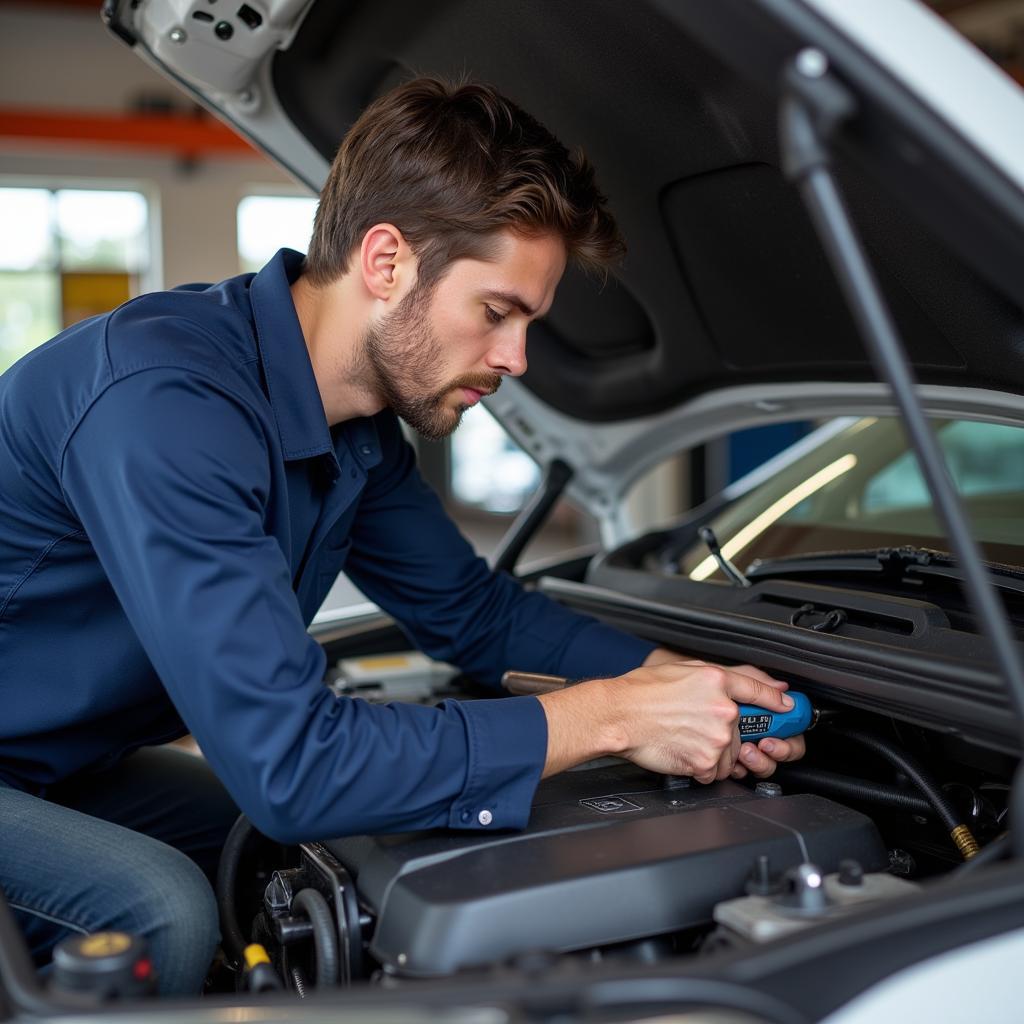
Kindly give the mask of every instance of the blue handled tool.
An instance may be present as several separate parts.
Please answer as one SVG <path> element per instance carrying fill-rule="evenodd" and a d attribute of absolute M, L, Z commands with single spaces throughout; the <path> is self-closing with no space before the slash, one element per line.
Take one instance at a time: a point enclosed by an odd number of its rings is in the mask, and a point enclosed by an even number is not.
<path fill-rule="evenodd" d="M 818 712 L 812 706 L 808 697 L 801 693 L 787 690 L 786 694 L 794 700 L 794 707 L 784 712 L 777 712 L 761 707 L 743 704 L 739 706 L 740 717 L 738 723 L 739 733 L 741 741 L 755 743 L 764 738 L 788 738 L 804 732 L 813 727 L 818 717 Z"/>

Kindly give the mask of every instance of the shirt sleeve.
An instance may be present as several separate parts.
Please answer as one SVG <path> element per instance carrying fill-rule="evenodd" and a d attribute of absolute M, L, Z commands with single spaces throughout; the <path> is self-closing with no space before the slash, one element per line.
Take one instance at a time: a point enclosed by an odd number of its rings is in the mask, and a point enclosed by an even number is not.
<path fill-rule="evenodd" d="M 283 552 L 266 525 L 274 510 L 268 444 L 274 428 L 220 380 L 176 369 L 150 368 L 112 384 L 92 405 L 65 446 L 60 477 L 68 503 L 79 517 L 131 625 L 183 719 L 238 805 L 260 830 L 284 843 L 341 835 L 438 827 L 523 827 L 545 755 L 547 738 L 543 707 L 532 697 L 480 702 L 473 712 L 454 700 L 437 708 L 397 704 L 382 706 L 335 696 L 323 684 L 325 653 L 306 633 Z"/>
<path fill-rule="evenodd" d="M 362 497 L 352 532 L 354 542 L 344 570 L 367 596 L 403 623 L 418 647 L 436 658 L 454 663 L 481 682 L 497 688 L 503 671 L 513 669 L 582 678 L 616 676 L 639 666 L 656 645 L 569 610 L 541 593 L 527 591 L 506 573 L 495 573 L 473 550 L 444 509 L 438 497 L 420 476 L 411 447 L 403 438 L 396 418 L 387 412 L 376 417 L 383 455 L 381 467 L 373 472 Z"/>

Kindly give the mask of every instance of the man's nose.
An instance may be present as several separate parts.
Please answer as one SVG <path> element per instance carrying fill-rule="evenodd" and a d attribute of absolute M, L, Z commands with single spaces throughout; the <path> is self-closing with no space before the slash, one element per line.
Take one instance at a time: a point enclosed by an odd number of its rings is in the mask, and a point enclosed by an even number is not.
<path fill-rule="evenodd" d="M 523 374 L 527 370 L 526 347 L 526 326 L 507 333 L 489 352 L 487 358 L 488 366 L 495 372 L 517 377 Z"/>

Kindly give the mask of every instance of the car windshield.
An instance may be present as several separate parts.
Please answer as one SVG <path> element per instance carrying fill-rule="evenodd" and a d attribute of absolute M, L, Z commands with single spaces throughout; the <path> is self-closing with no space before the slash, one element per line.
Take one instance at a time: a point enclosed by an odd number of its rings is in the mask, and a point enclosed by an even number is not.
<path fill-rule="evenodd" d="M 925 483 L 900 421 L 895 418 L 866 418 L 855 421 L 730 506 L 711 522 L 725 556 L 744 569 L 756 561 L 810 554 L 910 545 L 948 551 L 949 547 Z M 1013 566 L 1024 566 L 1024 428 L 1002 424 L 961 420 L 933 422 L 947 465 L 964 502 L 973 532 L 987 560 Z M 698 543 L 683 556 L 679 571 L 695 580 L 724 580 L 706 548 Z"/>

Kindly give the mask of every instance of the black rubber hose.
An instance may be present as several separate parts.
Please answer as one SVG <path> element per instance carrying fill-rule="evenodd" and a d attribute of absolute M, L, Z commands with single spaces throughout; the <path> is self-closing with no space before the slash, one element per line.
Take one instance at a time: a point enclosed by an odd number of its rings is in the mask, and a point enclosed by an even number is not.
<path fill-rule="evenodd" d="M 244 948 L 248 944 L 239 926 L 235 903 L 235 893 L 239 864 L 244 846 L 255 829 L 251 822 L 241 814 L 232 827 L 225 842 L 218 865 L 216 880 L 216 896 L 219 913 L 223 947 L 229 963 L 238 970 L 244 961 Z"/>
<path fill-rule="evenodd" d="M 952 803 L 931 774 L 916 758 L 874 735 L 855 729 L 833 727 L 832 732 L 873 752 L 889 762 L 909 777 L 924 796 L 947 829 L 951 832 L 963 824 Z"/>
<path fill-rule="evenodd" d="M 875 782 L 802 765 L 780 765 L 775 776 L 776 781 L 795 783 L 800 786 L 822 790 L 836 796 L 884 805 L 922 815 L 932 815 L 934 811 L 930 803 L 921 796 L 907 792 L 889 784 Z"/>
<path fill-rule="evenodd" d="M 299 909 L 305 912 L 313 927 L 314 942 L 316 954 L 316 987 L 320 988 L 337 985 L 339 961 L 337 934 L 330 909 L 324 897 L 314 889 L 307 888 L 299 891 L 295 896 L 292 903 L 292 910 Z"/>

